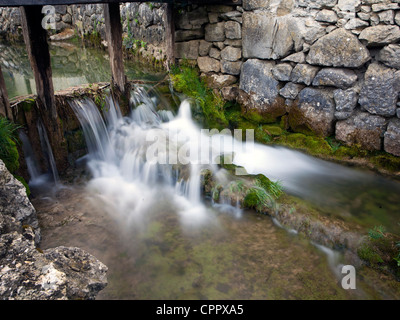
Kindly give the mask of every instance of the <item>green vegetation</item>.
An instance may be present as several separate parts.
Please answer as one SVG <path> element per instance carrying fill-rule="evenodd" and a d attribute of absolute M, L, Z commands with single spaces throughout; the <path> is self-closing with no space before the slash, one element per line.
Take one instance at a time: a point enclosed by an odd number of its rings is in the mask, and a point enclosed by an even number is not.
<path fill-rule="evenodd" d="M 182 93 L 186 96 L 192 98 L 196 104 L 196 109 L 192 110 L 193 116 L 196 120 L 200 121 L 204 127 L 222 129 L 229 125 L 224 113 L 224 101 L 220 94 L 216 93 L 205 84 L 204 80 L 199 78 L 199 72 L 196 68 L 192 67 L 187 63 L 184 63 L 179 66 L 173 66 L 171 69 L 171 78 L 174 88 L 177 92 Z"/>
<path fill-rule="evenodd" d="M 17 146 L 18 141 L 17 131 L 20 127 L 16 125 L 11 122 L 6 118 L 0 117 L 0 157 L 4 162 L 9 171 L 13 173 L 19 168 L 19 156 Z"/>

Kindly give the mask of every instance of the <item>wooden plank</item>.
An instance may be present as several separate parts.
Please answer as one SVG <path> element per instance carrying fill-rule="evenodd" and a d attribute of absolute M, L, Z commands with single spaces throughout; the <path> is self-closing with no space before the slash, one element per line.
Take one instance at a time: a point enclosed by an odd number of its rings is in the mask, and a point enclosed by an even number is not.
<path fill-rule="evenodd" d="M 143 2 L 143 0 L 0 0 L 0 7 L 11 6 L 17 7 L 20 6 L 28 6 L 41 5 L 39 6 L 48 5 L 62 5 L 85 4 L 98 4 L 128 2 Z M 242 0 L 185 0 L 156 0 L 150 2 L 163 3 L 173 3 L 194 4 L 205 5 L 209 4 L 230 5 L 242 5 Z"/>
<path fill-rule="evenodd" d="M 7 117 L 8 119 L 13 120 L 12 118 L 12 114 L 9 101 L 6 87 L 2 71 L 0 65 L 0 113 L 3 117 Z"/>
<path fill-rule="evenodd" d="M 174 63 L 175 65 L 175 34 L 174 11 L 174 5 L 173 3 L 169 3 L 165 5 L 165 40 L 167 48 L 167 64 L 168 70 Z"/>
<path fill-rule="evenodd" d="M 51 60 L 50 59 L 49 47 L 47 41 L 47 31 L 42 28 L 42 20 L 43 16 L 41 6 L 33 6 L 28 8 L 24 7 L 20 7 L 21 17 L 21 22 L 28 55 L 30 60 L 31 67 L 33 71 L 35 79 L 37 94 L 49 116 L 55 120 L 57 116 L 52 78 Z"/>
<path fill-rule="evenodd" d="M 111 3 L 109 4 L 104 4 L 104 13 L 106 28 L 106 33 L 109 51 L 110 58 L 110 62 L 112 74 L 114 84 L 118 87 L 121 92 L 125 93 L 125 87 L 127 80 L 124 71 L 122 40 L 122 29 L 119 3 Z"/>

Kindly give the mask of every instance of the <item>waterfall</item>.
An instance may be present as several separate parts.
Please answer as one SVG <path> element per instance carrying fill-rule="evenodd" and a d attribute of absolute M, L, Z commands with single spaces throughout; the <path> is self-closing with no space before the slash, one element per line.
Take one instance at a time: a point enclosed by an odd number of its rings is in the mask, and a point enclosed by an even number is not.
<path fill-rule="evenodd" d="M 27 136 L 21 129 L 19 132 L 19 137 L 22 143 L 22 149 L 25 159 L 27 166 L 29 177 L 30 178 L 29 182 L 34 184 L 41 180 L 42 174 L 37 160 L 33 151 L 33 149 L 28 137 Z"/>

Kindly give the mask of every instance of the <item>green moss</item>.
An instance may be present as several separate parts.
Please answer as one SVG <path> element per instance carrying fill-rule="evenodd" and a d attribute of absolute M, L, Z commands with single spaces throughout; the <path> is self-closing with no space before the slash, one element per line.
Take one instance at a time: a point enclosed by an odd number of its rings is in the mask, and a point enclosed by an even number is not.
<path fill-rule="evenodd" d="M 378 253 L 377 253 L 370 247 L 366 244 L 363 244 L 358 250 L 357 252 L 360 258 L 368 263 L 372 266 L 374 267 L 378 266 L 384 262 L 383 260 Z"/>
<path fill-rule="evenodd" d="M 6 118 L 0 117 L 0 157 L 4 162 L 8 170 L 12 173 L 16 172 L 19 167 L 19 155 L 17 147 L 19 140 L 17 136 L 17 130 L 21 127 L 11 122 Z"/>
<path fill-rule="evenodd" d="M 400 157 L 397 157 L 393 155 L 389 154 L 385 152 L 381 152 L 377 155 L 372 156 L 370 160 L 373 164 L 377 166 L 385 169 L 392 172 L 399 171 L 400 169 Z"/>
<path fill-rule="evenodd" d="M 200 79 L 198 70 L 195 68 L 184 64 L 178 67 L 176 66 L 171 69 L 171 79 L 175 90 L 193 99 L 199 107 L 200 110 L 194 110 L 195 112 L 194 117 L 196 117 L 196 111 L 200 111 L 204 117 L 203 125 L 209 128 L 215 128 L 220 129 L 227 128 L 229 124 L 225 116 L 224 111 L 225 102 L 224 101 L 220 94 L 207 87 L 203 79 Z"/>

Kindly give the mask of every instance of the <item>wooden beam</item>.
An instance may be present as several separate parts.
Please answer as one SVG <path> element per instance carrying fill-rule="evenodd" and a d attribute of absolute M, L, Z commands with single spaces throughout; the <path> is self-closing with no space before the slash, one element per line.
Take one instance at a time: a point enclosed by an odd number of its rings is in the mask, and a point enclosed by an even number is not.
<path fill-rule="evenodd" d="M 54 121 L 57 117 L 52 77 L 51 61 L 50 58 L 49 47 L 47 41 L 47 31 L 42 26 L 43 15 L 41 6 L 33 6 L 29 7 L 21 7 L 21 20 L 24 38 L 32 70 L 34 74 L 38 98 L 40 99 L 44 108 L 49 115 Z"/>
<path fill-rule="evenodd" d="M 2 71 L 0 65 L 0 115 L 9 119 L 9 120 L 13 120 L 9 101 L 6 87 Z"/>
<path fill-rule="evenodd" d="M 125 87 L 127 80 L 124 72 L 122 40 L 122 29 L 119 3 L 112 3 L 108 4 L 104 4 L 104 13 L 106 28 L 106 33 L 109 51 L 111 68 L 113 80 L 114 84 L 118 87 L 121 92 L 125 93 Z"/>
<path fill-rule="evenodd" d="M 168 70 L 174 63 L 175 65 L 175 34 L 174 11 L 174 5 L 173 3 L 169 3 L 165 5 L 165 41 L 167 48 L 167 66 Z"/>

